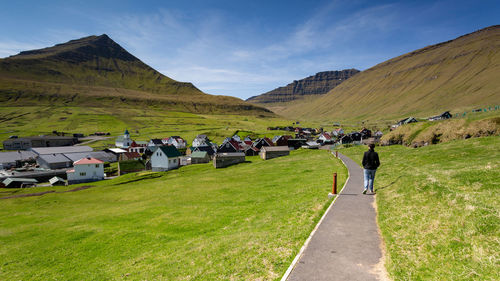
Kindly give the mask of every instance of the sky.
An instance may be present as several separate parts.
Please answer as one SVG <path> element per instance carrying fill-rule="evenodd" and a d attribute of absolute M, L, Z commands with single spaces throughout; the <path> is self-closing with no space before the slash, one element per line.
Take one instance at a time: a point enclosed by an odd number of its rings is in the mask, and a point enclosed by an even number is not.
<path fill-rule="evenodd" d="M 447 1 L 365 1 L 361 0 L 337 1 L 318 0 L 314 1 L 232 0 L 108 1 L 104 0 L 64 1 L 2 1 L 0 3 L 0 58 L 16 54 L 21 51 L 42 48 L 86 36 L 106 34 L 136 57 L 165 75 L 178 81 L 191 82 L 202 91 L 209 94 L 235 96 L 244 100 L 322 71 L 354 68 L 364 70 L 391 58 L 423 47 L 452 39 L 488 26 L 500 24 L 500 1 Z"/>

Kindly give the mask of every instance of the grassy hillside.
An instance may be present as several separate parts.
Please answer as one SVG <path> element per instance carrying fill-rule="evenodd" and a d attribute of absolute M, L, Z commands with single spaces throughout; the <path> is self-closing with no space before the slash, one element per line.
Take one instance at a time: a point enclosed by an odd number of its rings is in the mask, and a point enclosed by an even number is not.
<path fill-rule="evenodd" d="M 444 111 L 461 112 L 478 107 L 500 105 L 500 81 L 497 76 L 500 71 L 500 26 L 492 26 L 450 41 L 426 47 L 400 56 L 379 64 L 354 76 L 325 95 L 310 102 L 297 102 L 285 108 L 279 112 L 284 116 L 307 119 L 330 120 L 397 120 L 404 116 L 411 115 L 419 117 L 426 117 L 438 114 Z"/>
<path fill-rule="evenodd" d="M 500 111 L 495 111 L 486 113 L 475 113 L 465 118 L 456 118 L 445 120 L 431 122 L 427 121 L 408 124 L 399 127 L 393 131 L 389 132 L 382 137 L 381 142 L 383 145 L 388 144 L 401 144 L 415 147 L 447 142 L 453 140 L 489 136 L 500 136 Z"/>
<path fill-rule="evenodd" d="M 190 83 L 179 82 L 163 75 L 142 62 L 105 35 L 82 38 L 44 49 L 28 51 L 0 60 L 0 103 L 14 106 L 37 105 L 89 106 L 102 105 L 116 107 L 131 107 L 149 105 L 154 105 L 167 110 L 202 113 L 227 113 L 250 112 L 247 114 L 261 114 L 272 115 L 268 110 L 252 105 L 233 97 L 214 96 L 203 93 Z"/>
<path fill-rule="evenodd" d="M 129 174 L 112 180 L 92 184 L 92 188 L 70 193 L 52 193 L 37 197 L 2 199 L 0 206 L 0 279 L 5 280 L 120 280 L 124 279 L 141 280 L 279 280 L 330 202 L 327 197 L 331 187 L 331 171 L 339 172 L 340 187 L 346 179 L 347 172 L 340 162 L 325 151 L 293 151 L 290 156 L 264 161 L 256 157 L 247 158 L 250 162 L 215 170 L 211 164 L 192 165 L 164 173 Z M 56 189 L 62 191 L 76 186 L 24 189 L 19 193 L 38 192 Z M 12 190 L 2 189 L 0 198 L 11 194 Z"/>
<path fill-rule="evenodd" d="M 375 186 L 377 194 L 378 220 L 387 250 L 387 268 L 391 277 L 395 280 L 497 280 L 500 275 L 500 198 L 499 192 L 500 164 L 500 137 L 481 138 L 455 141 L 416 149 L 400 146 L 380 147 L 375 150 L 379 152 L 382 165 L 377 172 Z M 366 147 L 357 147 L 341 150 L 359 163 Z"/>

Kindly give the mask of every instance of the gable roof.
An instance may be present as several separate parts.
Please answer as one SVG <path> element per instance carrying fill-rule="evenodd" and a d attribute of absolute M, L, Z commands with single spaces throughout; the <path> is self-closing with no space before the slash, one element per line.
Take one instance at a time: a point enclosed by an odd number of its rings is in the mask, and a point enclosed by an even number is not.
<path fill-rule="evenodd" d="M 114 154 L 103 151 L 93 151 L 95 152 L 73 153 L 67 153 L 63 155 L 73 161 L 77 161 L 84 158 L 91 157 L 92 157 L 105 162 L 112 162 L 116 161 L 116 157 Z"/>
<path fill-rule="evenodd" d="M 55 163 L 68 162 L 72 162 L 72 160 L 68 158 L 63 154 L 44 154 L 46 155 L 41 155 L 40 154 L 39 159 L 41 159 L 47 163 Z"/>
<path fill-rule="evenodd" d="M 48 154 L 69 153 L 86 152 L 90 152 L 94 149 L 88 146 L 63 146 L 61 147 L 48 147 L 30 148 L 32 149 L 30 150 L 39 155 Z"/>
<path fill-rule="evenodd" d="M 89 157 L 87 158 L 83 158 L 73 163 L 73 165 L 77 165 L 92 164 L 99 164 L 104 163 L 104 162 L 95 158 Z"/>
<path fill-rule="evenodd" d="M 149 141 L 156 145 L 163 145 L 163 143 L 161 139 L 152 139 Z"/>
<path fill-rule="evenodd" d="M 39 182 L 35 179 L 29 178 L 6 178 L 3 182 L 4 185 L 7 186 L 11 184 L 13 182 L 30 183 L 35 183 Z"/>
<path fill-rule="evenodd" d="M 16 152 L 0 152 L 0 164 L 3 163 L 15 163 L 17 159 L 18 160 L 26 160 L 30 158 L 35 159 L 37 155 L 34 152 L 30 151 L 18 151 Z"/>
<path fill-rule="evenodd" d="M 167 146 L 162 146 L 158 147 L 158 149 L 154 151 L 156 152 L 159 149 L 160 150 L 168 157 L 177 157 L 181 156 L 181 153 L 174 147 L 176 146 L 169 145 Z"/>

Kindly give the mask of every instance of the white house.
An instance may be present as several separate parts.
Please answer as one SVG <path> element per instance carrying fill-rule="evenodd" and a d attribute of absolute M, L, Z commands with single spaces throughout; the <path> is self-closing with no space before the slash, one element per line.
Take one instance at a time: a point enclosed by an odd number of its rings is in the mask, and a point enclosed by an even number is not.
<path fill-rule="evenodd" d="M 178 149 L 186 148 L 186 141 L 179 136 L 173 136 L 166 138 L 162 139 L 162 142 L 167 145 L 172 145 L 176 147 Z"/>
<path fill-rule="evenodd" d="M 152 171 L 157 172 L 166 171 L 178 168 L 180 164 L 180 159 L 181 155 L 179 151 L 173 146 L 161 146 L 156 148 L 151 156 L 151 163 Z"/>
<path fill-rule="evenodd" d="M 79 160 L 73 163 L 74 169 L 67 171 L 68 184 L 72 184 L 85 182 L 98 181 L 104 179 L 104 162 L 100 160 L 91 157 L 87 157 Z"/>
<path fill-rule="evenodd" d="M 206 135 L 202 134 L 203 135 L 197 135 L 193 141 L 192 144 L 193 147 L 205 146 L 208 144 L 205 144 L 209 141 Z"/>
<path fill-rule="evenodd" d="M 130 135 L 127 129 L 126 130 L 123 136 L 118 136 L 115 142 L 115 146 L 121 148 L 127 148 L 132 144 L 132 140 L 130 139 Z"/>
<path fill-rule="evenodd" d="M 330 142 L 332 141 L 332 137 L 329 134 L 323 133 L 318 137 L 318 140 L 324 143 L 326 142 Z"/>

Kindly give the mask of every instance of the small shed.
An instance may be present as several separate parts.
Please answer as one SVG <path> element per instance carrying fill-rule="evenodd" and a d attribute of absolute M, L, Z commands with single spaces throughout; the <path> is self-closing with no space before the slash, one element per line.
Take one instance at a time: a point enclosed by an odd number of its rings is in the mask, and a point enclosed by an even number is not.
<path fill-rule="evenodd" d="M 59 177 L 56 176 L 52 177 L 49 181 L 49 183 L 53 186 L 67 185 L 66 181 L 63 179 Z"/>
<path fill-rule="evenodd" d="M 283 156 L 289 155 L 290 151 L 288 147 L 289 146 L 270 146 L 266 147 L 262 147 L 259 154 L 262 159 L 266 160 Z"/>
<path fill-rule="evenodd" d="M 210 157 L 206 151 L 196 151 L 191 154 L 191 164 L 195 164 L 206 163 L 210 162 Z"/>
<path fill-rule="evenodd" d="M 38 181 L 36 179 L 28 178 L 7 178 L 1 183 L 7 188 L 18 188 L 31 187 L 35 185 Z"/>
<path fill-rule="evenodd" d="M 213 163 L 215 168 L 221 168 L 240 163 L 245 162 L 245 154 L 242 152 L 235 152 L 231 153 L 217 153 L 214 158 Z"/>
<path fill-rule="evenodd" d="M 258 155 L 260 150 L 258 148 L 251 146 L 250 146 L 245 149 L 245 155 L 248 156 L 254 156 Z"/>

